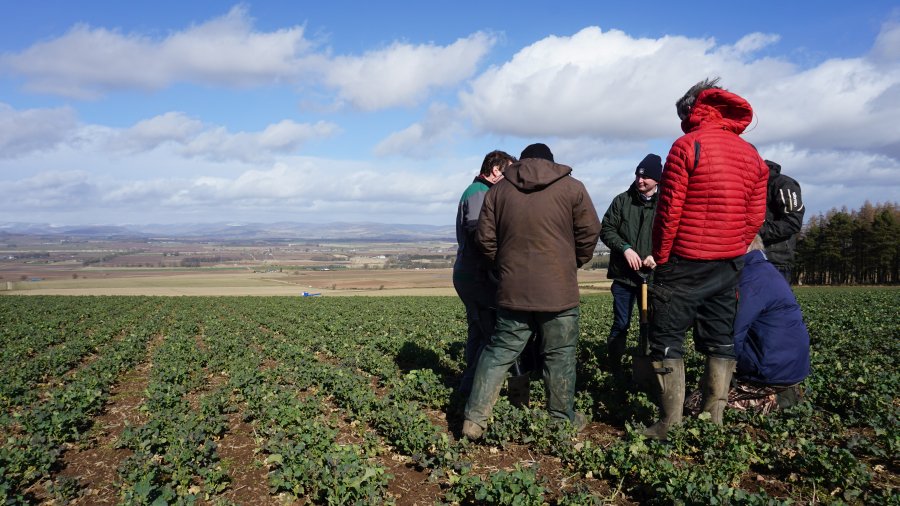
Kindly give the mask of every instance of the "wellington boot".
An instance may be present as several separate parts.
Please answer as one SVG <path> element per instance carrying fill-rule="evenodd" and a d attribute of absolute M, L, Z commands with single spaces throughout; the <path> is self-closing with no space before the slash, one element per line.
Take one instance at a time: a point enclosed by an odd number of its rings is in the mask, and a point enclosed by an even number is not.
<path fill-rule="evenodd" d="M 710 413 L 711 421 L 717 425 L 722 425 L 724 410 L 727 405 L 731 379 L 736 364 L 736 360 L 708 356 L 706 360 L 706 366 L 704 375 L 701 380 L 701 390 L 703 397 L 703 406 L 702 411 Z"/>
<path fill-rule="evenodd" d="M 462 433 L 464 436 L 473 441 L 480 439 L 483 435 L 484 429 L 479 425 L 474 422 L 467 420 L 465 420 L 463 424 Z"/>
<path fill-rule="evenodd" d="M 776 394 L 776 400 L 778 409 L 784 409 L 795 406 L 801 402 L 804 396 L 802 388 L 798 385 L 794 385 L 784 389 Z"/>
<path fill-rule="evenodd" d="M 588 422 L 586 416 L 582 413 L 578 411 L 574 411 L 574 419 L 572 420 L 572 424 L 576 432 L 581 432 L 586 427 Z"/>
<path fill-rule="evenodd" d="M 510 403 L 514 406 L 521 408 L 529 405 L 530 397 L 530 374 L 527 373 L 516 376 L 512 376 L 507 379 L 507 396 Z"/>
<path fill-rule="evenodd" d="M 577 434 L 579 433 L 587 427 L 588 419 L 586 415 L 579 411 L 573 411 L 573 414 L 571 418 L 551 418 L 554 422 L 561 425 L 566 423 L 570 424 Z"/>
<path fill-rule="evenodd" d="M 666 359 L 662 361 L 651 362 L 656 373 L 658 401 L 661 413 L 660 420 L 643 431 L 644 435 L 652 439 L 665 440 L 669 429 L 680 424 L 682 420 L 685 391 L 685 378 L 684 363 L 682 359 Z"/>
<path fill-rule="evenodd" d="M 608 340 L 608 352 L 606 364 L 608 369 L 616 383 L 624 385 L 627 381 L 627 377 L 621 361 L 625 353 L 626 343 L 625 336 L 615 340 Z"/>

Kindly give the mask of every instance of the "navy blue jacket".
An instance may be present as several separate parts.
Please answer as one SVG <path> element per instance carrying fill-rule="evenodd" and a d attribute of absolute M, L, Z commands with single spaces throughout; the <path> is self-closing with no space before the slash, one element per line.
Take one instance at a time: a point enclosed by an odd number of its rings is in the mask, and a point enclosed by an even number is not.
<path fill-rule="evenodd" d="M 770 385 L 794 385 L 808 376 L 810 368 L 809 335 L 803 320 L 800 306 L 786 281 L 761 251 L 751 251 L 744 256 L 745 262 L 739 285 L 739 304 L 734 327 L 735 352 L 737 356 L 736 379 Z"/>

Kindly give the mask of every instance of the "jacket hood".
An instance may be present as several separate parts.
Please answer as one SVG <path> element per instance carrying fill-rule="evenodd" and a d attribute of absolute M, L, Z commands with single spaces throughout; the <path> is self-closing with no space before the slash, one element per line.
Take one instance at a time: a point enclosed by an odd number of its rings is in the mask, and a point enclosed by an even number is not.
<path fill-rule="evenodd" d="M 538 158 L 527 158 L 515 163 L 506 169 L 504 178 L 521 191 L 528 192 L 540 190 L 548 186 L 558 180 L 570 174 L 572 171 L 571 167 L 546 160 Z"/>
<path fill-rule="evenodd" d="M 768 167 L 770 171 L 770 180 L 776 175 L 780 174 L 781 168 L 780 164 L 769 160 L 765 160 L 765 162 Z"/>
<path fill-rule="evenodd" d="M 702 91 L 699 95 L 688 118 L 682 121 L 681 125 L 683 132 L 687 133 L 700 127 L 721 127 L 740 135 L 752 121 L 753 112 L 749 103 L 741 97 L 725 90 L 712 88 Z"/>

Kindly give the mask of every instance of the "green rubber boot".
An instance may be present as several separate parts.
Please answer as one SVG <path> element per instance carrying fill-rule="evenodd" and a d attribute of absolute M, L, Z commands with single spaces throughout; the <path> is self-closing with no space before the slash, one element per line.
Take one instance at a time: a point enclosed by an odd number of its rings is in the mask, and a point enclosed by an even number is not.
<path fill-rule="evenodd" d="M 705 372 L 700 384 L 703 397 L 703 407 L 702 411 L 710 413 L 711 421 L 717 425 L 722 425 L 724 410 L 727 405 L 731 379 L 736 364 L 736 360 L 707 356 Z"/>
<path fill-rule="evenodd" d="M 660 420 L 643 431 L 644 435 L 652 439 L 665 440 L 669 429 L 680 424 L 682 420 L 685 391 L 685 375 L 683 359 L 664 359 L 666 360 L 651 362 L 656 374 L 656 388 L 658 388 L 658 400 L 661 412 Z"/>

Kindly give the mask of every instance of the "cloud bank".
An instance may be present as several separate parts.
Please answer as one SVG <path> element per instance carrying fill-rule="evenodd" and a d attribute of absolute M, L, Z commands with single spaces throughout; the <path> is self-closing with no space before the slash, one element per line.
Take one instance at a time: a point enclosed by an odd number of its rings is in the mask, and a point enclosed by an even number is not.
<path fill-rule="evenodd" d="M 548 36 L 517 49 L 505 60 L 490 59 L 502 36 L 479 30 L 445 45 L 394 40 L 359 54 L 337 54 L 322 41 L 307 39 L 304 25 L 260 32 L 245 7 L 237 7 L 220 17 L 157 37 L 82 24 L 21 51 L 0 55 L 0 69 L 33 92 L 99 102 L 121 91 L 165 93 L 182 85 L 212 90 L 279 89 L 296 94 L 298 104 L 318 96 L 334 106 L 311 121 L 292 120 L 290 111 L 254 130 L 234 129 L 179 110 L 163 110 L 121 128 L 80 120 L 77 105 L 22 108 L 0 102 L 0 191 L 4 196 L 0 212 L 28 216 L 29 212 L 120 216 L 165 211 L 173 217 L 251 213 L 341 216 L 450 223 L 459 194 L 477 169 L 484 152 L 498 147 L 517 155 L 520 148 L 536 140 L 550 143 L 559 160 L 573 165 L 600 210 L 627 185 L 637 161 L 650 151 L 663 153 L 680 132 L 673 104 L 693 82 L 720 75 L 724 86 L 750 100 L 756 117 L 745 135 L 765 157 L 779 161 L 804 186 L 804 198 L 812 209 L 899 199 L 895 175 L 900 167 L 900 23 L 887 21 L 868 52 L 853 57 L 831 58 L 803 66 L 784 56 L 771 56 L 781 37 L 772 33 L 749 33 L 730 44 L 679 35 L 636 37 L 621 30 L 588 26 L 570 35 Z M 330 142 L 327 154 L 305 152 Z M 370 153 L 370 159 L 344 155 L 349 151 Z M 370 144 L 350 147 L 346 144 L 360 137 Z M 364 117 L 366 132 L 351 121 Z"/>
<path fill-rule="evenodd" d="M 81 99 L 98 99 L 111 92 L 126 90 L 156 91 L 181 83 L 238 88 L 280 84 L 322 86 L 336 90 L 337 100 L 368 111 L 397 106 L 413 106 L 425 98 L 430 90 L 455 85 L 474 74 L 479 63 L 496 41 L 487 34 L 477 33 L 448 45 L 396 43 L 361 55 L 340 55 L 332 57 L 329 49 L 305 38 L 302 25 L 269 32 L 257 32 L 245 6 L 233 7 L 225 16 L 158 38 L 140 34 L 124 34 L 114 30 L 78 25 L 59 38 L 35 44 L 24 51 L 0 56 L 0 68 L 24 78 L 26 88 L 31 91 Z"/>

